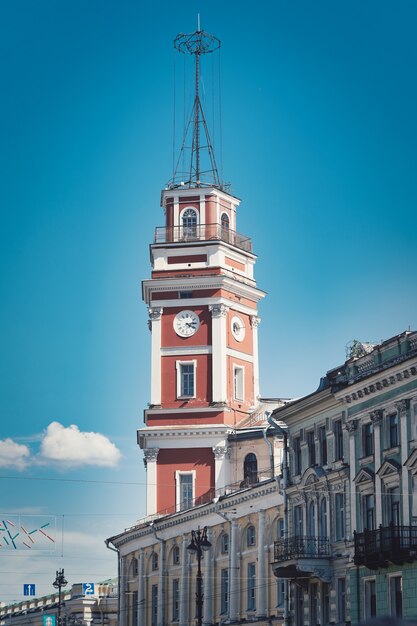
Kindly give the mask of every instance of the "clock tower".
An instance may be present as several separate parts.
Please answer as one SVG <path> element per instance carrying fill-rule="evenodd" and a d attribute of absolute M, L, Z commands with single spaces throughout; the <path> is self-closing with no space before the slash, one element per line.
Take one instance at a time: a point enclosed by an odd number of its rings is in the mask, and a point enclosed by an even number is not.
<path fill-rule="evenodd" d="M 221 44 L 216 38 L 199 29 L 191 35 L 179 35 L 173 44 L 179 51 L 194 55 L 196 78 L 195 96 L 190 125 L 192 132 L 190 166 L 186 176 L 176 170 L 172 180 L 162 192 L 161 203 L 165 215 L 164 225 L 156 228 L 154 240 L 150 247 L 152 269 L 151 278 L 142 282 L 143 299 L 148 308 L 151 334 L 151 390 L 150 403 L 144 413 L 145 427 L 138 431 L 138 443 L 144 452 L 147 471 L 147 515 L 167 514 L 209 501 L 230 482 L 228 436 L 237 430 L 257 408 L 259 395 L 258 364 L 258 302 L 265 294 L 257 288 L 254 276 L 255 257 L 250 239 L 237 231 L 237 213 L 239 202 L 220 181 L 198 90 L 201 55 L 214 51 Z M 208 165 L 204 167 L 200 136 L 203 132 Z"/>

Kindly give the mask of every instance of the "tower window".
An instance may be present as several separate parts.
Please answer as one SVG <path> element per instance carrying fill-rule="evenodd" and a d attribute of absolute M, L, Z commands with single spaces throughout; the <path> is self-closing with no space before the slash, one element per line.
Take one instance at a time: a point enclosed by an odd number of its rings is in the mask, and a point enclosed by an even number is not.
<path fill-rule="evenodd" d="M 191 508 L 194 504 L 195 482 L 195 471 L 187 472 L 176 471 L 176 498 L 177 510 L 185 510 Z"/>
<path fill-rule="evenodd" d="M 240 366 L 235 365 L 233 369 L 234 387 L 234 399 L 242 401 L 244 400 L 244 368 Z"/>
<path fill-rule="evenodd" d="M 191 398 L 195 397 L 195 379 L 196 361 L 188 361 L 182 362 L 178 361 L 176 364 L 177 370 L 177 398 Z"/>
<path fill-rule="evenodd" d="M 252 485 L 258 483 L 258 476 L 257 459 L 255 453 L 250 453 L 246 455 L 244 461 L 244 465 L 243 469 L 245 485 Z"/>
<path fill-rule="evenodd" d="M 182 221 L 182 235 L 184 239 L 191 237 L 196 237 L 197 233 L 197 224 L 198 220 L 197 211 L 192 208 L 186 208 L 183 212 L 181 217 Z"/>

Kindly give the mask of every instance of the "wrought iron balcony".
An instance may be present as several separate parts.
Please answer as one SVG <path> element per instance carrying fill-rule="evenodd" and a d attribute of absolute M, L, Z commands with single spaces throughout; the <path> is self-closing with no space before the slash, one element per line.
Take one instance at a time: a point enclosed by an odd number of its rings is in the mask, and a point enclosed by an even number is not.
<path fill-rule="evenodd" d="M 356 565 L 364 565 L 370 569 L 377 569 L 383 567 L 387 567 L 392 563 L 398 565 L 402 565 L 407 562 L 412 562 L 417 559 L 417 526 L 401 526 L 392 524 L 385 527 L 381 525 L 378 529 L 372 530 L 366 530 L 362 533 L 354 532 L 354 561 Z"/>
<path fill-rule="evenodd" d="M 294 536 L 277 540 L 274 544 L 274 559 L 275 563 L 303 559 L 330 558 L 330 548 L 329 539 L 326 537 L 304 536 Z"/>
<path fill-rule="evenodd" d="M 252 242 L 250 238 L 222 226 L 219 224 L 216 223 L 212 224 L 201 224 L 190 226 L 156 227 L 155 232 L 154 243 L 157 244 L 187 242 L 210 241 L 222 241 L 247 252 L 252 252 Z"/>

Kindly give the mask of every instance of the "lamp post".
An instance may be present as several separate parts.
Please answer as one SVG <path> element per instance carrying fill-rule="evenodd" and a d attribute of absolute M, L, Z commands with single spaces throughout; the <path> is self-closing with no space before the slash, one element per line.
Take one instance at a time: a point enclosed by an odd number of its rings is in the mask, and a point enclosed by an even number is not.
<path fill-rule="evenodd" d="M 58 622 L 57 626 L 61 626 L 61 601 L 62 587 L 65 587 L 68 583 L 64 575 L 64 569 L 56 571 L 56 578 L 54 582 L 53 581 L 53 586 L 58 589 L 59 594 L 58 599 L 58 618 L 57 622 Z"/>
<path fill-rule="evenodd" d="M 195 553 L 197 557 L 196 595 L 197 619 L 197 626 L 202 626 L 203 612 L 203 590 L 202 583 L 201 560 L 203 551 L 207 551 L 212 546 L 207 537 L 207 526 L 205 526 L 202 531 L 198 527 L 198 530 L 191 533 L 191 542 L 187 548 L 190 553 Z"/>

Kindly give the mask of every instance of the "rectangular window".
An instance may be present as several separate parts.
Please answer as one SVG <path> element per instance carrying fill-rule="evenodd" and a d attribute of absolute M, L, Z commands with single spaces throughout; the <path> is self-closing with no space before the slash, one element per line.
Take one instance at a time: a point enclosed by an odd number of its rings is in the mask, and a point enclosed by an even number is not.
<path fill-rule="evenodd" d="M 293 444 L 294 466 L 294 474 L 297 475 L 301 474 L 301 441 L 300 437 L 295 437 L 293 440 Z"/>
<path fill-rule="evenodd" d="M 193 296 L 193 292 L 191 291 L 180 291 L 179 294 L 179 298 L 181 299 L 185 299 L 192 298 Z"/>
<path fill-rule="evenodd" d="M 390 448 L 396 447 L 399 445 L 398 430 L 398 415 L 399 414 L 395 413 L 388 416 L 387 421 L 387 447 Z"/>
<path fill-rule="evenodd" d="M 235 365 L 233 369 L 234 387 L 234 399 L 242 401 L 244 400 L 244 368 L 240 366 Z"/>
<path fill-rule="evenodd" d="M 247 610 L 252 611 L 256 610 L 256 574 L 255 563 L 249 563 L 247 569 L 248 577 L 247 575 L 248 580 L 248 584 L 247 605 L 248 605 Z"/>
<path fill-rule="evenodd" d="M 323 426 L 319 428 L 319 437 L 320 457 L 320 461 L 322 465 L 327 465 L 327 445 L 326 428 L 327 427 Z"/>
<path fill-rule="evenodd" d="M 363 530 L 375 530 L 375 499 L 374 494 L 367 494 L 362 497 L 363 526 Z"/>
<path fill-rule="evenodd" d="M 280 608 L 284 608 L 285 600 L 285 580 L 281 578 L 277 580 L 277 607 Z"/>
<path fill-rule="evenodd" d="M 227 615 L 228 611 L 229 591 L 229 569 L 222 569 L 221 572 L 221 615 Z"/>
<path fill-rule="evenodd" d="M 392 525 L 399 526 L 400 524 L 400 492 L 399 487 L 395 487 L 387 490 L 386 497 L 386 519 L 387 525 L 394 524 Z"/>
<path fill-rule="evenodd" d="M 179 579 L 174 579 L 172 582 L 172 621 L 178 621 L 179 619 Z"/>
<path fill-rule="evenodd" d="M 308 432 L 307 433 L 307 442 L 308 450 L 309 466 L 311 467 L 315 465 L 316 463 L 316 453 L 315 442 L 314 431 L 310 431 Z"/>
<path fill-rule="evenodd" d="M 131 622 L 132 626 L 138 626 L 138 592 L 134 591 L 132 595 L 132 616 Z"/>
<path fill-rule="evenodd" d="M 373 455 L 374 451 L 374 441 L 373 426 L 372 421 L 368 423 L 363 425 L 362 429 L 363 447 L 363 456 L 365 457 Z"/>
<path fill-rule="evenodd" d="M 344 623 L 346 620 L 346 582 L 344 578 L 338 578 L 337 581 L 337 599 L 338 621 L 340 623 Z"/>
<path fill-rule="evenodd" d="M 330 619 L 330 598 L 329 583 L 322 583 L 321 594 L 321 622 L 323 626 L 325 626 L 329 623 Z"/>
<path fill-rule="evenodd" d="M 345 539 L 345 522 L 344 499 L 344 493 L 336 493 L 335 496 L 335 513 L 336 517 L 335 540 L 337 541 Z"/>
<path fill-rule="evenodd" d="M 402 576 L 393 576 L 389 578 L 390 611 L 391 617 L 402 617 Z"/>
<path fill-rule="evenodd" d="M 364 580 L 364 615 L 365 621 L 376 617 L 376 587 L 375 580 Z"/>
<path fill-rule="evenodd" d="M 318 620 L 318 606 L 317 602 L 318 598 L 318 587 L 317 583 L 310 583 L 310 591 L 309 595 L 310 599 L 309 614 L 309 622 L 310 626 L 317 626 Z"/>
<path fill-rule="evenodd" d="M 303 506 L 299 505 L 294 507 L 293 511 L 294 531 L 294 536 L 298 537 L 302 537 L 303 535 L 303 520 L 302 507 Z"/>
<path fill-rule="evenodd" d="M 178 473 L 179 487 L 179 510 L 183 510 L 191 508 L 193 505 L 194 496 L 193 492 L 194 482 L 194 477 L 192 473 Z"/>
<path fill-rule="evenodd" d="M 342 421 L 337 419 L 334 423 L 334 461 L 343 460 L 343 438 Z"/>
<path fill-rule="evenodd" d="M 152 585 L 151 592 L 151 626 L 157 626 L 158 601 L 158 585 Z"/>
<path fill-rule="evenodd" d="M 196 394 L 196 368 L 197 362 L 193 360 L 193 361 L 176 361 L 177 377 L 177 398 L 193 398 Z"/>

